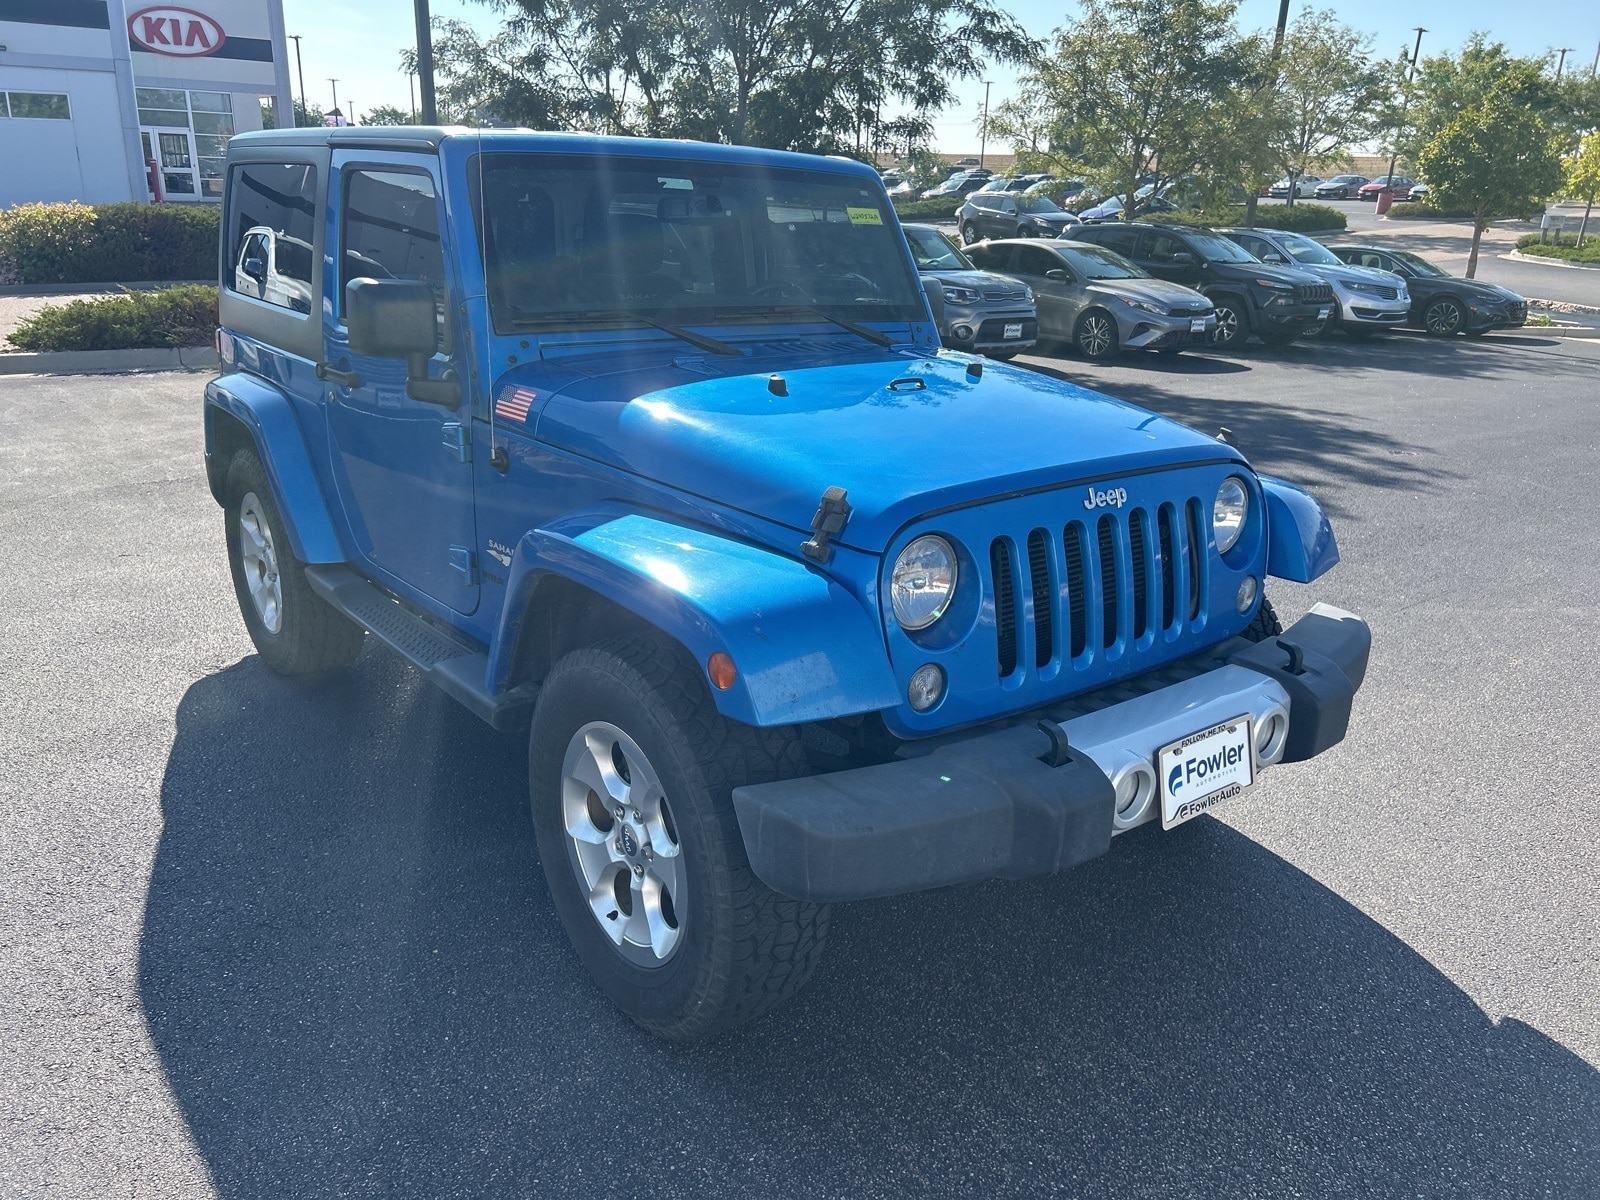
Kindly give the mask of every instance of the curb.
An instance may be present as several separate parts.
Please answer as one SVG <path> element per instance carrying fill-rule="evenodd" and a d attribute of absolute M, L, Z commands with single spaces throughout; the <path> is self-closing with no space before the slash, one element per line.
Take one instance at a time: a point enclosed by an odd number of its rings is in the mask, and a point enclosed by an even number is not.
<path fill-rule="evenodd" d="M 1518 251 L 1514 250 L 1498 256 L 1503 259 L 1526 263 L 1584 270 L 1600 270 L 1600 263 L 1578 263 L 1536 255 L 1526 255 Z"/>
<path fill-rule="evenodd" d="M 200 347 L 73 351 L 0 353 L 0 375 L 27 374 L 51 374 L 62 375 L 212 369 L 218 366 L 218 354 L 213 346 Z"/>
<path fill-rule="evenodd" d="M 99 292 L 114 293 L 125 290 L 146 291 L 181 286 L 199 285 L 216 286 L 217 279 L 115 282 L 98 282 L 43 284 L 0 284 L 0 297 L 37 297 Z"/>

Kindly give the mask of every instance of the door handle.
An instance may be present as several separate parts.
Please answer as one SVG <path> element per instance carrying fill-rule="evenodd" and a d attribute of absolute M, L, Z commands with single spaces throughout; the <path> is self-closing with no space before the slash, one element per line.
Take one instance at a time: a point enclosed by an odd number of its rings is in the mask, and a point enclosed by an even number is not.
<path fill-rule="evenodd" d="M 358 373 L 336 368 L 326 361 L 316 363 L 315 374 L 317 379 L 334 383 L 349 389 L 357 389 L 362 387 L 363 382 Z"/>

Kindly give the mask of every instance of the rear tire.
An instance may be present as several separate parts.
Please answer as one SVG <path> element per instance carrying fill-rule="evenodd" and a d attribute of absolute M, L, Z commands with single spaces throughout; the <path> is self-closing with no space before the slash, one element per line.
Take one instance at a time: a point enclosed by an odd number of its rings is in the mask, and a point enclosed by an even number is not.
<path fill-rule="evenodd" d="M 363 649 L 365 631 L 325 602 L 311 587 L 304 574 L 304 565 L 295 557 L 264 466 L 254 450 L 242 450 L 232 458 L 226 480 L 225 530 L 230 567 L 239 606 L 248 632 L 264 664 L 276 673 L 288 676 L 313 676 L 351 665 Z"/>
<path fill-rule="evenodd" d="M 604 994 L 636 1024 L 670 1041 L 689 1042 L 754 1019 L 797 992 L 814 972 L 826 939 L 830 909 L 782 897 L 757 880 L 749 865 L 730 795 L 737 786 L 800 776 L 807 771 L 803 747 L 791 730 L 754 728 L 728 721 L 717 712 L 699 667 L 675 644 L 655 634 L 580 649 L 560 659 L 545 679 L 530 731 L 530 792 L 539 852 L 553 901 L 578 956 Z"/>
<path fill-rule="evenodd" d="M 968 245 L 974 244 L 978 239 L 976 227 L 973 222 L 969 221 L 961 225 L 961 235 L 963 244 Z"/>

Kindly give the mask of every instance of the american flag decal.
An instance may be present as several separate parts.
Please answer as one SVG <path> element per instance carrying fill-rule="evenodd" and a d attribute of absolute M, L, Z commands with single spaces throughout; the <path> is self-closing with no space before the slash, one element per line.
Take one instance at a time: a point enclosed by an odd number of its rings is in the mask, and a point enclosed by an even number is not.
<path fill-rule="evenodd" d="M 495 415 L 500 418 L 525 423 L 531 406 L 537 398 L 537 392 L 530 388 L 518 386 L 510 386 L 503 390 L 495 405 Z"/>

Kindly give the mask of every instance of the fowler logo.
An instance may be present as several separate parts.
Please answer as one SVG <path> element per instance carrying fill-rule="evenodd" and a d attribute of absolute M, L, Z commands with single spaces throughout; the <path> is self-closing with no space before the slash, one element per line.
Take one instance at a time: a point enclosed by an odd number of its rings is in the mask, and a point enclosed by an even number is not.
<path fill-rule="evenodd" d="M 194 57 L 211 55 L 221 48 L 226 36 L 220 24 L 209 16 L 182 7 L 160 6 L 143 9 L 133 14 L 128 19 L 130 38 L 139 47 L 153 53 L 179 57 Z"/>

